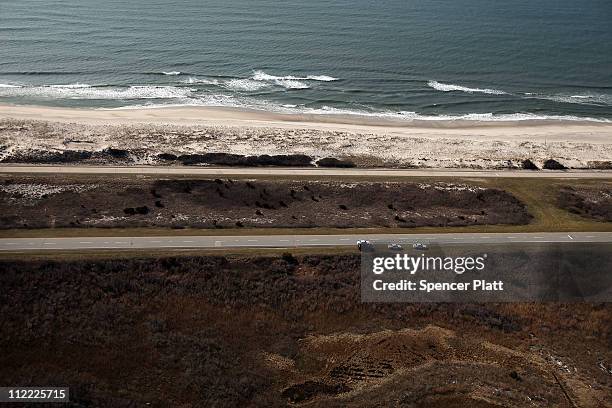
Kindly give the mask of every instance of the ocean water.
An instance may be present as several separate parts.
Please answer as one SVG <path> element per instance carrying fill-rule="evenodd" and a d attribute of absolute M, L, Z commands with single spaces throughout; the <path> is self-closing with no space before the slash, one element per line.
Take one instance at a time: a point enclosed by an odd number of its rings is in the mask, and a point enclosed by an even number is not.
<path fill-rule="evenodd" d="M 107 108 L 111 109 L 188 105 L 240 107 L 287 113 L 354 114 L 410 119 L 567 119 L 612 120 L 612 1 L 608 0 L 313 0 L 95 0 L 0 0 L 0 103 Z"/>

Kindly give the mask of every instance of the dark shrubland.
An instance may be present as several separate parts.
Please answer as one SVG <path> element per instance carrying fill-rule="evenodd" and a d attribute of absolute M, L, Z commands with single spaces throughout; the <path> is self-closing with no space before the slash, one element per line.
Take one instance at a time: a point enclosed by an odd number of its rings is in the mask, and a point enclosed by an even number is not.
<path fill-rule="evenodd" d="M 139 179 L 124 178 L 71 181 L 69 177 L 59 180 L 54 176 L 27 177 L 6 178 L 0 185 L 0 228 L 35 228 L 75 226 L 84 227 L 142 227 L 146 226 L 211 228 L 262 227 L 401 227 L 482 225 L 489 224 L 528 224 L 531 218 L 524 204 L 512 195 L 502 190 L 464 184 L 366 183 L 267 181 L 241 181 L 189 179 Z"/>
<path fill-rule="evenodd" d="M 319 167 L 326 167 L 347 168 L 351 168 L 356 167 L 354 163 L 352 161 L 346 160 L 342 160 L 334 158 L 321 158 L 323 159 L 319 159 L 316 163 Z"/>
<path fill-rule="evenodd" d="M 151 406 L 283 406 L 307 401 L 314 406 L 387 406 L 397 398 L 424 399 L 451 395 L 463 402 L 466 390 L 477 389 L 483 381 L 489 387 L 512 389 L 495 397 L 502 406 L 538 393 L 552 406 L 562 406 L 566 400 L 551 372 L 563 379 L 567 373 L 557 364 L 556 355 L 604 396 L 610 389 L 608 378 L 597 366 L 609 352 L 611 308 L 605 304 L 376 304 L 360 302 L 360 259 L 358 255 L 315 255 L 297 256 L 287 253 L 280 256 L 257 257 L 192 256 L 61 261 L 39 260 L 0 260 L 0 327 L 0 384 L 70 386 L 72 406 L 118 407 Z M 587 389 L 568 381 L 569 391 Z M 349 398 L 347 391 L 359 394 L 352 400 L 335 398 Z M 445 386 L 445 393 L 431 392 Z M 467 400 L 461 406 L 471 406 Z"/>
<path fill-rule="evenodd" d="M 525 170 L 539 170 L 539 169 L 536 164 L 531 161 L 530 159 L 527 159 L 522 162 L 522 168 Z"/>
<path fill-rule="evenodd" d="M 565 187 L 560 190 L 558 195 L 557 202 L 560 207 L 572 213 L 580 215 L 587 218 L 595 219 L 601 221 L 612 222 L 612 188 L 607 187 L 597 188 L 583 188 Z"/>
<path fill-rule="evenodd" d="M 554 159 L 549 159 L 545 161 L 543 165 L 543 169 L 552 170 L 565 170 L 568 168 Z"/>

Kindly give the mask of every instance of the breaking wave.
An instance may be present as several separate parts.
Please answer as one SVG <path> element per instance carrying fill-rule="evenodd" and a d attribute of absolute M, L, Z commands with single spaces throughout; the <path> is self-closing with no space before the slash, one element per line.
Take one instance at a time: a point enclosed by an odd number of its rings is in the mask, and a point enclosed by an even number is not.
<path fill-rule="evenodd" d="M 288 89 L 307 89 L 311 87 L 304 81 L 311 81 L 328 82 L 337 81 L 338 78 L 326 75 L 319 75 L 297 76 L 290 75 L 286 76 L 277 76 L 268 74 L 263 71 L 255 71 L 252 79 L 258 81 L 273 83 Z"/>
<path fill-rule="evenodd" d="M 0 96 L 5 97 L 28 97 L 70 99 L 117 100 L 150 99 L 167 99 L 186 98 L 192 95 L 193 89 L 189 88 L 168 86 L 148 86 L 110 87 L 94 87 L 84 84 L 73 84 L 71 85 L 60 85 L 0 88 Z"/>
<path fill-rule="evenodd" d="M 547 95 L 532 93 L 525 93 L 526 98 L 532 98 L 552 101 L 553 102 L 585 105 L 606 106 L 612 105 L 612 95 L 606 94 L 592 95 Z"/>
<path fill-rule="evenodd" d="M 458 85 L 441 83 L 437 81 L 432 80 L 428 82 L 428 86 L 436 90 L 444 92 L 451 92 L 456 91 L 468 93 L 479 93 L 495 95 L 508 95 L 508 93 L 504 91 L 494 89 L 482 88 L 471 88 Z"/>
<path fill-rule="evenodd" d="M 51 85 L 48 87 L 55 88 L 76 89 L 78 89 L 91 88 L 92 86 L 88 84 L 83 84 L 77 83 L 75 84 L 65 84 L 55 85 Z"/>
<path fill-rule="evenodd" d="M 176 107 L 226 107 L 287 114 L 332 115 L 394 120 L 407 122 L 422 121 L 460 121 L 493 122 L 547 121 L 570 121 L 612 123 L 612 120 L 600 118 L 581 117 L 568 115 L 549 115 L 526 113 L 498 114 L 490 113 L 474 113 L 459 115 L 428 115 L 406 111 L 395 112 L 387 111 L 345 109 L 327 106 L 313 108 L 292 104 L 276 104 L 271 102 L 249 98 L 236 98 L 230 95 L 209 95 L 201 98 L 187 100 L 183 103 L 153 103 L 137 106 L 133 105 L 116 108 L 110 108 L 110 110 L 153 109 Z"/>
<path fill-rule="evenodd" d="M 263 71 L 254 71 L 253 79 L 257 80 L 266 81 L 281 81 L 286 80 L 307 81 L 305 80 L 314 81 L 329 82 L 338 80 L 338 78 L 333 77 L 325 75 L 314 75 L 302 76 L 302 77 L 290 75 L 288 76 L 277 76 L 268 74 Z"/>
<path fill-rule="evenodd" d="M 171 71 L 169 72 L 162 72 L 163 75 L 170 76 L 175 76 L 183 74 L 179 71 Z"/>
<path fill-rule="evenodd" d="M 200 84 L 223 87 L 224 88 L 237 91 L 258 91 L 267 88 L 281 87 L 290 90 L 294 90 L 307 89 L 311 88 L 308 82 L 329 82 L 338 80 L 338 78 L 326 75 L 319 75 L 297 76 L 290 75 L 286 76 L 277 76 L 268 74 L 262 71 L 254 71 L 253 75 L 248 78 L 233 78 L 227 79 L 190 77 L 181 82 L 187 84 Z"/>
<path fill-rule="evenodd" d="M 250 79 L 234 79 L 224 82 L 223 86 L 229 89 L 241 91 L 256 91 L 268 87 L 269 85 L 265 83 L 260 82 Z"/>
<path fill-rule="evenodd" d="M 215 85 L 220 85 L 221 83 L 222 82 L 216 79 L 205 79 L 194 77 L 190 77 L 185 80 L 181 81 L 182 83 L 187 84 L 196 84 Z"/>

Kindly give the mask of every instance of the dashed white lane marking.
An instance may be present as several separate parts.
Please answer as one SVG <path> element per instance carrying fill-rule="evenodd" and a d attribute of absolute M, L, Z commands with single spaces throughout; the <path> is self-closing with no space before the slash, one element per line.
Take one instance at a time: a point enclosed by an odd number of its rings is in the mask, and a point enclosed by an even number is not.
<path fill-rule="evenodd" d="M 246 241 L 250 242 L 258 242 L 258 240 L 252 239 L 250 239 Z"/>
<path fill-rule="evenodd" d="M 342 238 L 338 240 L 342 241 L 348 241 L 352 239 L 349 238 Z"/>
<path fill-rule="evenodd" d="M 595 236 L 589 235 L 590 236 L 585 236 L 585 238 L 595 238 Z"/>
<path fill-rule="evenodd" d="M 545 237 L 539 236 L 536 236 L 532 238 L 536 239 L 542 239 Z"/>
<path fill-rule="evenodd" d="M 181 242 L 188 243 L 192 243 L 195 241 L 186 240 Z"/>
<path fill-rule="evenodd" d="M 17 243 L 6 243 L 6 245 L 17 245 Z"/>
<path fill-rule="evenodd" d="M 290 240 L 279 240 L 279 242 L 290 242 Z"/>
<path fill-rule="evenodd" d="M 160 243 L 163 241 L 149 241 L 152 243 Z"/>
<path fill-rule="evenodd" d="M 44 243 L 44 245 L 55 245 L 55 243 L 53 242 L 48 242 Z"/>
<path fill-rule="evenodd" d="M 79 244 L 92 244 L 92 242 L 86 241 L 83 241 L 79 242 Z"/>
<path fill-rule="evenodd" d="M 574 238 L 570 235 L 568 234 L 567 236 L 572 240 L 574 240 Z"/>
<path fill-rule="evenodd" d="M 518 237 L 510 236 L 509 235 L 508 239 L 515 239 Z"/>

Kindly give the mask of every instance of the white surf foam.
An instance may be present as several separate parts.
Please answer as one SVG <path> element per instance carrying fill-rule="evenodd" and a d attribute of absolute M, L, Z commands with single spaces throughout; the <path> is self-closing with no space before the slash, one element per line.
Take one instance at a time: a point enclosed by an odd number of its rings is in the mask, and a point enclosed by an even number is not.
<path fill-rule="evenodd" d="M 310 88 L 310 86 L 303 82 L 298 80 L 288 79 L 279 79 L 274 81 L 276 84 L 281 86 L 287 89 L 306 89 Z"/>
<path fill-rule="evenodd" d="M 169 72 L 162 72 L 163 75 L 172 76 L 182 75 L 180 71 L 171 71 Z"/>
<path fill-rule="evenodd" d="M 228 89 L 238 91 L 257 91 L 262 89 L 276 86 L 291 90 L 310 89 L 309 81 L 329 82 L 339 80 L 331 76 L 323 75 L 293 76 L 294 75 L 282 76 L 277 76 L 268 74 L 262 71 L 254 71 L 253 75 L 249 78 L 237 78 L 229 79 L 207 78 L 190 77 L 180 82 L 188 84 L 202 84 L 222 87 Z"/>
<path fill-rule="evenodd" d="M 577 104 L 584 105 L 612 105 L 612 95 L 606 94 L 573 95 L 565 95 L 561 94 L 557 95 L 548 95 L 533 93 L 524 93 L 529 98 L 547 100 L 559 103 Z"/>
<path fill-rule="evenodd" d="M 232 90 L 243 91 L 256 91 L 265 88 L 269 86 L 269 84 L 262 82 L 257 81 L 250 79 L 233 79 L 225 82 L 223 85 L 225 87 Z"/>
<path fill-rule="evenodd" d="M 190 77 L 185 80 L 181 81 L 182 83 L 189 84 L 196 84 L 215 85 L 220 85 L 221 83 L 219 80 L 215 79 L 211 79 L 192 77 Z"/>
<path fill-rule="evenodd" d="M 337 81 L 338 78 L 326 75 L 318 75 L 296 76 L 292 75 L 282 76 L 271 75 L 266 73 L 263 71 L 255 71 L 252 77 L 252 80 L 268 82 L 290 89 L 307 89 L 311 87 L 304 81 L 311 81 L 328 82 Z"/>
<path fill-rule="evenodd" d="M 340 79 L 331 76 L 325 75 L 319 75 L 297 76 L 290 75 L 286 76 L 277 76 L 268 74 L 263 71 L 258 70 L 254 72 L 253 79 L 258 80 L 264 81 L 287 80 L 306 80 L 327 82 L 336 81 Z"/>
<path fill-rule="evenodd" d="M 441 83 L 437 81 L 432 80 L 427 83 L 431 88 L 439 91 L 446 92 L 451 92 L 456 91 L 468 93 L 479 93 L 497 95 L 507 95 L 508 93 L 504 91 L 494 89 L 482 88 L 471 88 L 463 86 L 451 84 L 447 84 Z"/>
<path fill-rule="evenodd" d="M 179 103 L 152 103 L 136 106 L 132 105 L 113 109 L 153 109 L 173 107 L 201 106 L 206 107 L 226 107 L 257 110 L 261 111 L 290 114 L 331 115 L 389 119 L 408 122 L 421 121 L 449 121 L 510 122 L 533 121 L 573 121 L 607 123 L 612 123 L 612 120 L 598 118 L 556 115 L 541 115 L 529 113 L 498 114 L 488 113 L 475 113 L 460 115 L 426 115 L 414 112 L 404 111 L 373 111 L 347 109 L 325 106 L 318 108 L 306 108 L 291 104 L 277 104 L 268 101 L 245 97 L 234 97 L 230 95 L 209 95 L 204 97 L 188 98 Z"/>
<path fill-rule="evenodd" d="M 91 88 L 91 85 L 87 84 L 84 84 L 76 83 L 74 84 L 65 84 L 55 85 L 51 85 L 48 87 L 55 88 L 59 88 L 74 89 L 87 88 Z"/>
<path fill-rule="evenodd" d="M 56 99 L 84 99 L 117 100 L 150 99 L 166 99 L 185 98 L 190 96 L 195 91 L 190 88 L 167 86 L 131 86 L 126 88 L 112 87 L 73 86 L 61 86 L 43 86 L 8 88 L 0 88 L 0 96 L 17 97 L 51 98 Z"/>
<path fill-rule="evenodd" d="M 0 88 L 20 88 L 22 87 L 18 85 L 6 84 L 0 84 Z"/>
<path fill-rule="evenodd" d="M 274 84 L 288 89 L 308 89 L 309 85 L 293 76 L 276 76 L 267 74 L 262 71 L 255 71 L 252 77 L 252 80 L 261 82 Z"/>
<path fill-rule="evenodd" d="M 305 79 L 310 80 L 326 82 L 330 82 L 340 80 L 337 78 L 325 75 L 310 75 L 305 78 Z"/>

